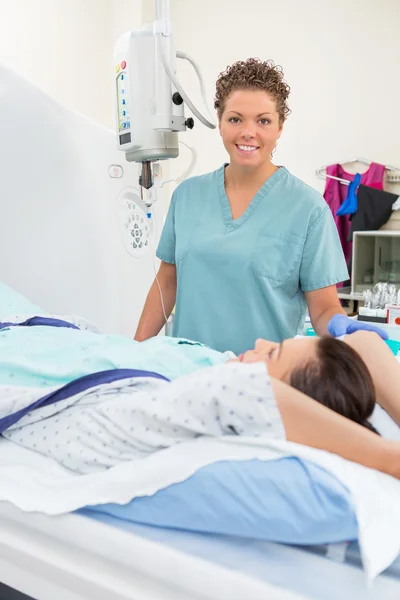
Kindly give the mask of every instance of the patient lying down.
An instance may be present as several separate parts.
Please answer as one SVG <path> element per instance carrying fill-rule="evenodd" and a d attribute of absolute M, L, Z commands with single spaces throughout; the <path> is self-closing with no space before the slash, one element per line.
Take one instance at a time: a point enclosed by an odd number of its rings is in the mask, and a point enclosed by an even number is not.
<path fill-rule="evenodd" d="M 333 452 L 343 457 L 400 478 L 400 444 L 382 438 L 372 431 L 368 421 L 377 400 L 396 422 L 400 424 L 400 402 L 395 391 L 400 383 L 400 368 L 389 349 L 375 333 L 358 332 L 346 337 L 345 343 L 331 338 L 308 338 L 287 340 L 280 344 L 259 340 L 254 349 L 224 364 L 203 369 L 170 382 L 157 379 L 141 378 L 125 380 L 96 387 L 55 404 L 35 410 L 2 434 L 9 440 L 51 457 L 76 473 L 89 473 L 111 467 L 123 461 L 143 458 L 156 451 L 202 436 L 242 435 L 288 440 Z"/>

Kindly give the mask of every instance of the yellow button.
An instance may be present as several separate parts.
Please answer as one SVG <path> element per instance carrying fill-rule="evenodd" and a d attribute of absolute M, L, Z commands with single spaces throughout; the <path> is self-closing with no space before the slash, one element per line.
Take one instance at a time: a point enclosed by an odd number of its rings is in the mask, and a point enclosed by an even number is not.
<path fill-rule="evenodd" d="M 118 63 L 115 68 L 116 73 L 118 73 L 120 70 L 120 66 Z"/>

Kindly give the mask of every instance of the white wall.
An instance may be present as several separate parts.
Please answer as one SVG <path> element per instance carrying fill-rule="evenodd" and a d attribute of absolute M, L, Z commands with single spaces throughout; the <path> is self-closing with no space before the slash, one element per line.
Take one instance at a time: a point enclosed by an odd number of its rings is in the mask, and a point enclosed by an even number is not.
<path fill-rule="evenodd" d="M 400 1 L 394 0 L 289 0 L 278 2 L 263 0 L 171 0 L 171 13 L 175 45 L 191 54 L 198 62 L 204 75 L 211 103 L 213 99 L 215 80 L 221 70 L 236 60 L 254 56 L 273 59 L 284 67 L 287 79 L 292 88 L 290 103 L 293 113 L 289 118 L 275 158 L 309 183 L 322 189 L 324 184 L 314 176 L 314 170 L 322 165 L 359 155 L 400 167 L 400 120 L 397 108 L 400 96 L 398 69 L 400 58 Z M 0 0 L 0 61 L 11 67 L 65 105 L 110 127 L 114 127 L 113 104 L 113 46 L 122 32 L 154 18 L 154 0 Z M 198 173 L 214 169 L 227 158 L 218 135 L 197 122 L 195 128 L 181 138 L 195 145 L 199 151 Z M 188 64 L 178 61 L 180 79 L 192 96 L 200 103 L 197 80 Z M 184 147 L 179 159 L 165 166 L 177 175 L 186 169 L 190 156 Z"/>
<path fill-rule="evenodd" d="M 113 104 L 113 47 L 118 36 L 128 29 L 141 26 L 141 0 L 0 0 L 0 61 L 20 74 L 69 108 L 94 119 L 110 127 L 114 127 Z"/>
<path fill-rule="evenodd" d="M 277 164 L 284 164 L 295 174 L 321 190 L 324 184 L 313 175 L 316 167 L 356 156 L 364 156 L 386 164 L 400 165 L 400 79 L 399 75 L 400 53 L 400 2 L 396 0 L 292 0 L 281 2 L 266 0 L 201 0 L 171 0 L 172 21 L 176 47 L 189 53 L 198 61 L 205 78 L 212 102 L 216 77 L 229 63 L 250 57 L 270 58 L 284 67 L 286 78 L 292 88 L 290 103 L 292 114 L 288 120 L 275 157 Z M 199 152 L 198 173 L 216 169 L 227 157 L 217 134 L 197 123 L 193 133 L 185 133 L 185 141 L 193 140 Z M 180 79 L 191 94 L 197 85 L 189 67 L 179 62 Z M 183 170 L 185 161 L 183 156 L 170 166 L 176 174 Z"/>

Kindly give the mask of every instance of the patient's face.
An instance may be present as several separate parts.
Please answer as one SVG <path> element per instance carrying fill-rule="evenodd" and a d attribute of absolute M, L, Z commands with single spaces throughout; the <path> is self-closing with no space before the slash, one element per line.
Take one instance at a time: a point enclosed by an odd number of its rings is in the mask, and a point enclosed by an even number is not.
<path fill-rule="evenodd" d="M 259 362 L 263 361 L 267 364 L 269 375 L 283 381 L 288 381 L 293 370 L 307 363 L 316 357 L 318 337 L 310 337 L 308 338 L 288 339 L 280 343 L 272 342 L 261 339 L 257 339 L 254 350 L 248 350 L 240 357 L 243 362 L 248 363 Z"/>

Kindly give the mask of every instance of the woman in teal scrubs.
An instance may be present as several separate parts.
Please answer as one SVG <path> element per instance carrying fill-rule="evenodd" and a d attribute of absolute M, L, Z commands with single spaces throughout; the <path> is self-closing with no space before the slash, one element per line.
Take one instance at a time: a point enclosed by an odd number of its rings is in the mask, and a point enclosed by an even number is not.
<path fill-rule="evenodd" d="M 173 336 L 199 341 L 219 351 L 231 350 L 238 353 L 252 347 L 257 338 L 280 341 L 301 332 L 307 308 L 317 334 L 345 335 L 357 328 L 374 327 L 347 319 L 337 297 L 336 284 L 349 278 L 337 231 L 328 205 L 318 192 L 295 177 L 285 167 L 273 165 L 271 158 L 289 112 L 287 101 L 290 89 L 284 80 L 282 71 L 270 61 L 249 60 L 231 65 L 217 80 L 215 105 L 218 115 L 220 135 L 231 160 L 212 173 L 190 178 L 179 185 L 173 194 L 168 214 L 157 252 L 161 264 L 158 275 L 166 316 L 176 304 Z M 148 295 L 135 337 L 138 342 L 158 334 L 165 322 L 164 312 L 156 280 Z"/>

